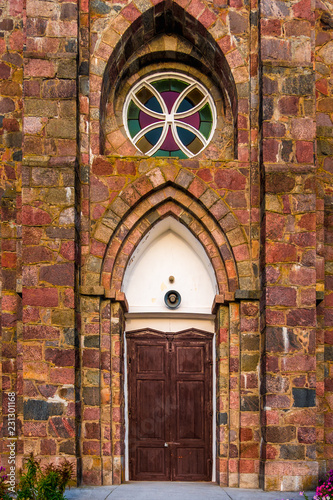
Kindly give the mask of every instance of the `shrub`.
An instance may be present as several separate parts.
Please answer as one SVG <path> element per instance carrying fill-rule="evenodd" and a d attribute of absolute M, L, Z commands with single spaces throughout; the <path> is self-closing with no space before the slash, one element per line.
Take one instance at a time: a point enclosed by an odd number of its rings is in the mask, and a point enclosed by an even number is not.
<path fill-rule="evenodd" d="M 5 472 L 5 468 L 1 466 L 0 469 L 0 499 L 3 500 L 11 500 L 11 497 L 8 493 L 7 488 L 7 480 L 8 476 L 6 474 L 2 474 L 1 476 L 1 473 Z"/>
<path fill-rule="evenodd" d="M 39 461 L 36 460 L 31 452 L 27 460 L 23 472 L 21 469 L 19 483 L 17 491 L 17 500 L 65 500 L 64 493 L 65 489 L 73 474 L 73 465 L 66 460 L 62 464 L 58 466 L 51 464 L 43 468 L 40 465 Z"/>

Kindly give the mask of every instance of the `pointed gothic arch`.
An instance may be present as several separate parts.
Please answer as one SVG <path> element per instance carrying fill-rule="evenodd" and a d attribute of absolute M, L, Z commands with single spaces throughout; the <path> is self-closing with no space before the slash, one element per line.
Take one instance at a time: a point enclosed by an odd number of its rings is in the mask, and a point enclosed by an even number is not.
<path fill-rule="evenodd" d="M 105 470 L 112 474 L 112 482 L 119 485 L 125 472 L 125 439 L 119 428 L 125 429 L 125 413 L 126 385 L 123 378 L 124 336 L 127 319 L 127 304 L 122 286 L 125 270 L 135 250 L 151 229 L 167 217 L 172 217 L 185 226 L 202 245 L 213 268 L 218 288 L 217 306 L 213 308 L 212 321 L 218 345 L 223 347 L 224 356 L 218 360 L 217 373 L 219 377 L 220 390 L 216 395 L 216 409 L 221 402 L 229 408 L 229 388 L 224 383 L 224 370 L 228 372 L 230 344 L 228 340 L 229 321 L 231 332 L 238 332 L 239 308 L 237 303 L 228 304 L 235 290 L 247 287 L 249 280 L 253 280 L 248 239 L 237 219 L 225 201 L 203 181 L 188 169 L 177 167 L 174 163 L 158 161 L 159 167 L 155 167 L 151 159 L 152 168 L 124 188 L 110 204 L 102 217 L 96 224 L 91 241 L 90 253 L 83 267 L 83 285 L 99 285 L 97 290 L 103 290 L 103 299 L 91 297 L 86 307 L 94 308 L 94 314 L 84 326 L 87 331 L 100 325 L 103 366 L 101 397 L 110 407 L 106 421 L 111 430 L 104 444 L 113 450 L 112 457 L 104 456 Z M 225 480 L 219 468 L 224 467 L 227 457 L 216 457 L 217 480 L 224 484 Z M 217 443 L 225 443 L 217 431 Z M 117 423 L 113 426 L 110 415 L 115 415 Z M 89 467 L 85 465 L 84 473 L 89 474 Z M 226 302 L 220 305 L 218 301 L 226 298 Z M 197 321 L 192 314 L 191 321 Z"/>
<path fill-rule="evenodd" d="M 169 194 L 174 190 L 166 188 L 163 194 L 166 196 L 165 201 L 160 203 L 143 215 L 129 232 L 124 240 L 123 244 L 120 245 L 114 259 L 113 252 L 118 245 L 119 238 L 119 234 L 124 231 L 124 227 L 120 227 L 115 234 L 105 258 L 102 270 L 102 282 L 105 288 L 114 291 L 120 291 L 126 268 L 134 250 L 152 227 L 160 221 L 169 216 L 174 217 L 187 227 L 203 245 L 212 264 L 218 284 L 220 294 L 224 291 L 233 291 L 237 288 L 238 280 L 235 266 L 230 251 L 230 259 L 224 262 L 220 253 L 216 240 L 220 241 L 227 251 L 227 244 L 221 232 L 216 226 L 215 231 L 215 238 L 211 236 L 207 227 L 203 224 L 198 216 L 186 208 L 183 204 L 173 202 Z M 125 227 L 128 221 L 124 221 Z"/>
<path fill-rule="evenodd" d="M 253 278 L 248 240 L 236 217 L 225 202 L 197 176 L 185 169 L 172 169 L 156 167 L 129 184 L 112 202 L 101 220 L 97 223 L 91 243 L 91 253 L 83 269 L 82 277 L 84 282 L 101 283 L 106 289 L 120 292 L 122 280 L 127 263 L 136 247 L 151 227 L 168 215 L 175 217 L 190 230 L 203 245 L 208 256 L 212 263 L 220 291 L 234 291 Z M 95 253 L 94 248 L 99 248 Z"/>
<path fill-rule="evenodd" d="M 158 220 L 149 230 L 134 251 L 130 259 L 126 261 L 126 266 L 122 284 L 122 290 L 125 294 L 129 308 L 129 313 L 147 312 L 164 313 L 174 309 L 183 312 L 195 314 L 210 314 L 215 295 L 219 293 L 215 275 L 212 264 L 202 244 L 176 217 L 166 215 L 162 220 Z M 177 293 L 172 295 L 172 303 L 165 294 L 171 289 L 175 289 Z"/>
<path fill-rule="evenodd" d="M 96 130 L 99 130 L 99 153 L 104 154 L 107 134 L 106 128 L 112 129 L 112 136 L 113 154 L 130 155 L 135 153 L 135 148 L 121 140 L 123 133 L 121 125 L 115 126 L 115 120 L 107 128 L 106 121 L 109 111 L 114 112 L 114 104 L 118 89 L 143 67 L 150 65 L 158 67 L 163 60 L 173 64 L 179 64 L 180 57 L 184 64 L 206 76 L 218 89 L 230 112 L 234 135 L 234 148 L 236 153 L 238 105 L 236 83 L 244 81 L 244 75 L 241 76 L 240 69 L 248 73 L 246 64 L 240 52 L 233 46 L 230 54 L 224 55 L 220 45 L 209 31 L 210 27 L 217 21 L 217 17 L 209 7 L 205 7 L 205 15 L 193 16 L 191 8 L 185 9 L 176 2 L 170 3 L 163 1 L 139 14 L 135 6 L 129 4 L 109 26 L 97 44 L 93 60 L 99 67 L 99 73 L 104 67 L 103 76 L 94 76 L 96 88 L 100 84 L 101 91 L 99 105 L 99 122 L 95 124 L 92 137 L 94 150 L 97 143 Z M 171 50 L 167 47 L 144 50 L 157 36 L 164 35 L 176 35 L 179 39 L 184 41 L 191 47 L 190 51 L 182 50 L 179 46 Z M 116 21 L 120 15 L 125 15 L 131 11 L 133 16 L 131 25 L 123 22 L 116 27 Z M 110 36 L 115 28 L 117 36 Z"/>

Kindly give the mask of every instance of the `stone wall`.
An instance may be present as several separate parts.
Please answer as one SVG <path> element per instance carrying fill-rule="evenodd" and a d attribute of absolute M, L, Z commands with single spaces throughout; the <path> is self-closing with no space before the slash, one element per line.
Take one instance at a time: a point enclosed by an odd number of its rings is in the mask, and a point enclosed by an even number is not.
<path fill-rule="evenodd" d="M 75 464 L 78 484 L 117 484 L 124 479 L 124 437 L 123 334 L 127 299 L 122 292 L 122 277 L 134 249 L 157 222 L 169 215 L 181 221 L 199 239 L 212 263 L 220 290 L 215 303 L 217 350 L 217 481 L 222 485 L 283 490 L 312 487 L 333 461 L 332 310 L 333 305 L 332 114 L 332 19 L 329 4 L 304 0 L 287 3 L 279 0 L 212 2 L 196 0 L 115 2 L 99 0 L 77 2 L 30 0 L 4 3 L 0 22 L 1 241 L 2 436 L 7 437 L 7 393 L 17 392 L 17 465 L 30 450 L 43 461 L 69 459 Z M 212 93 L 218 108 L 217 130 L 210 146 L 194 159 L 142 158 L 127 138 L 122 121 L 122 107 L 128 88 L 147 72 L 162 69 L 183 70 L 204 81 Z M 6 467 L 6 438 L 0 447 Z"/>
<path fill-rule="evenodd" d="M 0 70 L 0 117 L 1 144 L 0 148 L 1 162 L 1 291 L 1 393 L 2 410 L 1 428 L 3 437 L 8 435 L 7 410 L 8 392 L 15 391 L 17 395 L 17 411 L 18 417 L 22 412 L 22 380 L 18 368 L 20 364 L 20 347 L 19 343 L 22 336 L 22 329 L 21 325 L 22 311 L 21 297 L 17 292 L 21 292 L 21 208 L 22 204 L 21 191 L 22 131 L 23 59 L 23 50 L 24 38 L 22 29 L 23 25 L 23 2 L 18 1 L 14 3 L 1 5 L 0 40 L 0 51 L 1 55 Z M 0 449 L 1 454 L 6 455 L 5 440 L 1 440 Z M 22 420 L 17 421 L 18 432 L 22 432 Z M 18 443 L 17 450 L 22 452 L 22 443 Z"/>

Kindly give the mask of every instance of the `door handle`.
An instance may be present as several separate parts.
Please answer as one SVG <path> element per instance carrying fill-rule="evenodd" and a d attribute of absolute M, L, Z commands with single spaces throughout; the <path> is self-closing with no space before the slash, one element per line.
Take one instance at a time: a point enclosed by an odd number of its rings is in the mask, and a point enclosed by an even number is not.
<path fill-rule="evenodd" d="M 182 443 L 174 442 L 165 442 L 164 447 L 168 447 L 170 445 L 179 445 Z"/>

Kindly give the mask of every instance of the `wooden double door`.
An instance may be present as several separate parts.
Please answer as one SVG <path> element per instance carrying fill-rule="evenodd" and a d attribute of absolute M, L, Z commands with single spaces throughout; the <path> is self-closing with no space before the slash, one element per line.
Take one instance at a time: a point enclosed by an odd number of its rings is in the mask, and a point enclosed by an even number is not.
<path fill-rule="evenodd" d="M 128 352 L 129 430 L 129 467 L 131 480 L 179 481 L 210 481 L 212 472 L 212 340 L 213 334 L 196 330 L 188 330 L 177 333 L 165 333 L 151 330 L 127 332 Z"/>

